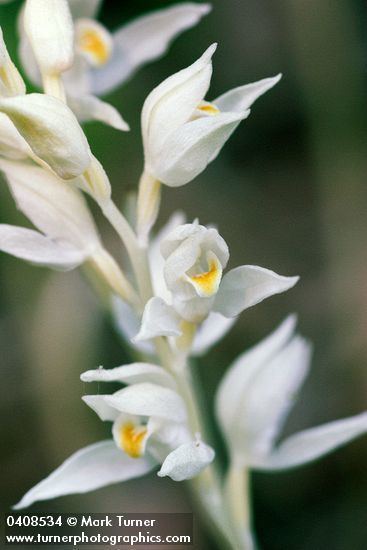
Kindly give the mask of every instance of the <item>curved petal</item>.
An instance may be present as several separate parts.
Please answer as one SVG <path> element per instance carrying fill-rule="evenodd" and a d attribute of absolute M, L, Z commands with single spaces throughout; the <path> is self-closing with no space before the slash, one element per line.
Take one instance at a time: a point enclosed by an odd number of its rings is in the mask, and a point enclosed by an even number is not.
<path fill-rule="evenodd" d="M 153 161 L 153 157 L 161 150 L 164 140 L 190 118 L 197 105 L 204 97 L 209 87 L 212 71 L 211 59 L 216 49 L 216 44 L 212 44 L 198 60 L 188 67 L 169 77 L 154 89 L 145 100 L 142 112 L 142 131 L 147 165 L 146 170 L 156 175 L 150 169 L 150 165 Z"/>
<path fill-rule="evenodd" d="M 298 433 L 288 438 L 268 456 L 263 459 L 251 461 L 251 465 L 255 468 L 261 470 L 277 470 L 295 467 L 314 461 L 367 432 L 367 412 L 344 419 L 335 421 L 313 428 Z"/>
<path fill-rule="evenodd" d="M 132 459 L 120 451 L 112 440 L 107 440 L 85 447 L 74 454 L 50 475 L 31 489 L 13 509 L 21 509 L 29 506 L 37 501 L 46 500 L 70 494 L 85 493 L 108 485 L 142 476 L 152 470 L 155 466 L 154 462 L 146 458 Z"/>
<path fill-rule="evenodd" d="M 171 187 L 181 186 L 189 182 L 199 175 L 216 156 L 242 120 L 248 116 L 249 110 L 241 113 L 221 113 L 215 116 L 200 118 L 185 124 L 169 135 L 159 155 L 157 155 L 152 166 L 153 173 L 161 182 Z"/>
<path fill-rule="evenodd" d="M 134 363 L 122 366 L 107 370 L 103 368 L 101 368 L 84 372 L 80 377 L 83 382 L 119 382 L 127 385 L 145 382 L 153 383 L 167 387 L 174 388 L 176 384 L 172 376 L 161 367 L 147 363 Z"/>
<path fill-rule="evenodd" d="M 147 303 L 144 310 L 142 321 L 139 333 L 132 339 L 135 342 L 152 339 L 161 336 L 179 336 L 183 333 L 180 328 L 181 320 L 173 308 L 160 298 L 158 297 L 152 297 Z"/>
<path fill-rule="evenodd" d="M 250 108 L 255 101 L 262 95 L 278 83 L 282 75 L 280 74 L 274 77 L 268 78 L 249 84 L 232 89 L 215 99 L 213 102 L 220 111 L 229 112 L 242 112 Z"/>
<path fill-rule="evenodd" d="M 166 458 L 157 476 L 163 477 L 167 476 L 176 481 L 181 481 L 194 478 L 214 460 L 215 454 L 213 449 L 201 441 L 196 441 L 189 443 L 185 443 L 170 453 Z"/>
<path fill-rule="evenodd" d="M 175 212 L 169 219 L 168 221 L 152 240 L 150 244 L 148 252 L 149 256 L 149 263 L 151 272 L 154 291 L 156 296 L 158 296 L 168 302 L 170 298 L 170 293 L 167 288 L 163 274 L 165 262 L 161 252 L 161 244 L 168 236 L 171 232 L 179 226 L 185 223 L 185 215 L 181 212 Z"/>
<path fill-rule="evenodd" d="M 25 4 L 23 19 L 24 28 L 41 72 L 44 75 L 59 75 L 72 66 L 74 55 L 74 34 L 73 23 L 67 0 L 28 0 Z"/>
<path fill-rule="evenodd" d="M 90 95 L 85 95 L 80 97 L 73 96 L 69 96 L 69 105 L 77 117 L 80 122 L 84 122 L 96 120 L 104 123 L 120 131 L 129 131 L 129 125 L 124 120 L 116 108 L 94 96 Z"/>
<path fill-rule="evenodd" d="M 254 305 L 271 296 L 288 290 L 294 286 L 298 281 L 299 277 L 289 277 L 281 276 L 270 270 L 261 267 L 248 265 L 238 267 L 233 269 L 224 275 L 218 292 L 214 306 L 214 310 L 220 313 L 226 317 L 235 317 L 244 310 Z"/>
<path fill-rule="evenodd" d="M 19 209 L 27 216 L 38 229 L 53 239 L 65 240 L 72 243 L 77 247 L 92 250 L 100 245 L 98 233 L 87 205 L 81 192 L 49 171 L 33 165 L 0 159 L 0 169 L 6 176 L 11 191 Z"/>
<path fill-rule="evenodd" d="M 87 169 L 91 162 L 91 153 L 88 142 L 73 113 L 63 102 L 51 96 L 43 94 L 29 94 L 0 100 L 0 111 L 7 115 L 12 121 L 21 135 L 27 142 L 35 155 L 41 159 L 56 173 L 63 179 L 72 179 L 80 175 Z"/>
<path fill-rule="evenodd" d="M 148 341 L 133 342 L 132 339 L 138 333 L 140 326 L 140 320 L 135 312 L 127 303 L 123 301 L 117 296 L 113 296 L 112 299 L 113 316 L 115 323 L 116 329 L 125 342 L 138 351 L 148 355 L 154 355 L 154 345 Z"/>
<path fill-rule="evenodd" d="M 92 91 L 98 95 L 107 93 L 131 77 L 138 68 L 148 62 L 158 58 L 166 52 L 172 40 L 179 34 L 197 24 L 201 18 L 211 10 L 210 5 L 192 3 L 188 2 L 169 7 L 141 17 L 125 25 L 115 32 L 113 36 L 114 42 L 114 53 L 110 62 L 104 67 L 92 73 Z"/>
<path fill-rule="evenodd" d="M 279 429 L 282 421 L 293 401 L 294 393 L 306 374 L 308 368 L 309 352 L 309 347 L 302 339 L 293 337 L 296 321 L 295 316 L 289 316 L 273 333 L 258 344 L 238 357 L 236 361 L 230 366 L 219 386 L 216 397 L 216 416 L 229 445 L 234 450 L 240 450 L 240 454 L 244 454 L 244 447 L 254 445 L 263 448 L 269 446 L 275 436 L 275 428 Z M 270 394 L 274 389 L 275 395 Z M 258 431 L 262 426 L 262 431 Z"/>
<path fill-rule="evenodd" d="M 235 318 L 227 318 L 218 313 L 212 312 L 209 315 L 198 328 L 197 332 L 194 339 L 192 351 L 192 355 L 197 356 L 203 355 L 229 332 L 236 320 Z"/>
<path fill-rule="evenodd" d="M 120 416 L 120 412 L 115 408 L 106 402 L 106 397 L 109 397 L 109 395 L 86 395 L 81 398 L 97 415 L 102 421 L 109 421 L 113 422 Z"/>
<path fill-rule="evenodd" d="M 146 417 L 155 416 L 161 418 L 165 418 L 174 422 L 181 422 L 185 420 L 187 415 L 185 405 L 182 399 L 176 392 L 169 388 L 150 383 L 141 383 L 130 386 L 119 391 L 112 395 L 104 398 L 107 403 L 121 412 L 124 412 L 133 415 L 148 416 Z"/>
<path fill-rule="evenodd" d="M 0 226 L 0 250 L 7 253 L 30 262 L 37 265 L 45 266 L 61 270 L 70 270 L 81 264 L 85 259 L 85 253 L 66 243 L 58 243 L 36 231 L 20 227 L 2 224 Z"/>

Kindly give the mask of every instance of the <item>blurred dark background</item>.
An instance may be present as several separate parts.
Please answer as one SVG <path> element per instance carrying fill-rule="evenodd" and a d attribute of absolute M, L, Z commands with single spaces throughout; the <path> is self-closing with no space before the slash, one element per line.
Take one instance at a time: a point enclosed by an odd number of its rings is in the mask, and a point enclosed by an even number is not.
<path fill-rule="evenodd" d="M 231 249 L 231 267 L 244 263 L 266 266 L 282 274 L 301 274 L 301 282 L 290 292 L 266 301 L 243 314 L 228 337 L 196 365 L 199 375 L 205 382 L 207 406 L 211 411 L 215 388 L 226 368 L 238 354 L 270 332 L 290 311 L 299 313 L 299 330 L 314 342 L 313 370 L 286 427 L 285 433 L 357 413 L 367 408 L 367 154 L 367 74 L 367 9 L 363 0 L 213 0 L 213 13 L 174 42 L 167 56 L 142 69 L 133 79 L 108 97 L 131 125 L 128 135 L 96 123 L 85 126 L 94 151 L 109 173 L 119 205 L 135 187 L 142 168 L 142 151 L 139 124 L 140 111 L 145 97 L 162 79 L 195 60 L 211 42 L 218 41 L 209 100 L 230 88 L 282 72 L 283 80 L 253 106 L 251 117 L 240 126 L 219 157 L 195 182 L 178 189 L 165 189 L 160 225 L 178 208 L 204 223 L 215 222 Z M 31 487 L 80 447 L 109 436 L 109 426 L 101 423 L 79 398 L 87 390 L 79 380 L 79 373 L 100 364 L 112 368 L 130 359 L 80 273 L 57 274 L 26 265 L 6 255 L 0 255 L 0 338 L 2 383 L 0 387 L 1 443 L 1 505 L 3 513 Z M 365 550 L 367 543 L 367 439 L 362 438 L 318 462 L 286 474 L 253 474 L 255 526 L 263 550 L 324 550 Z M 182 485 L 153 476 L 87 494 L 34 505 L 34 510 L 66 512 L 105 511 L 189 511 L 192 507 Z M 175 2 L 105 0 L 99 19 L 112 30 L 138 15 Z M 0 21 L 11 53 L 16 54 L 16 15 L 21 2 L 0 6 Z M 23 224 L 3 183 L 0 189 L 0 221 Z M 196 548 L 215 548 L 214 543 L 198 528 Z M 101 230 L 112 247 L 116 241 L 102 221 Z"/>

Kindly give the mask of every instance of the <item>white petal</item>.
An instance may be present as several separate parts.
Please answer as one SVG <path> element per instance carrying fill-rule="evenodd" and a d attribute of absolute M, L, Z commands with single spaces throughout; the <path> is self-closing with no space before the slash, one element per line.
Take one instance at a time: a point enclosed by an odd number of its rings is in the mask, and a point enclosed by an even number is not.
<path fill-rule="evenodd" d="M 180 422 L 186 420 L 186 410 L 185 405 L 181 397 L 174 391 L 168 388 L 149 383 L 140 383 L 123 389 L 110 396 L 106 397 L 106 402 L 121 412 L 123 412 L 134 415 L 147 416 L 156 416 L 162 418 L 166 418 L 174 422 Z"/>
<path fill-rule="evenodd" d="M 206 4 L 185 3 L 157 11 L 151 14 L 145 15 L 122 27 L 114 33 L 114 52 L 112 60 L 106 66 L 92 74 L 92 84 L 93 92 L 99 95 L 110 91 L 128 79 L 140 66 L 161 56 L 166 52 L 173 38 L 185 30 L 197 24 L 201 18 L 210 11 L 210 6 Z"/>
<path fill-rule="evenodd" d="M 154 157 L 159 153 L 166 138 L 188 120 L 198 104 L 204 97 L 209 87 L 212 70 L 211 58 L 216 48 L 213 43 L 195 63 L 173 75 L 165 80 L 151 92 L 145 101 L 142 112 L 142 131 L 148 172 Z"/>
<path fill-rule="evenodd" d="M 72 14 L 74 19 L 81 18 L 93 18 L 97 17 L 100 6 L 102 4 L 102 0 L 68 0 Z"/>
<path fill-rule="evenodd" d="M 199 327 L 195 336 L 194 343 L 193 341 L 192 355 L 197 356 L 203 355 L 226 335 L 232 327 L 236 320 L 235 318 L 228 319 L 220 314 L 219 313 L 211 312 L 208 317 Z"/>
<path fill-rule="evenodd" d="M 254 102 L 262 95 L 278 83 L 282 75 L 280 74 L 275 77 L 268 78 L 249 84 L 235 88 L 216 98 L 213 102 L 218 108 L 220 111 L 227 112 L 240 112 L 249 109 Z"/>
<path fill-rule="evenodd" d="M 26 90 L 25 84 L 18 70 L 12 61 L 10 57 L 4 41 L 2 29 L 0 27 L 0 94 L 3 96 L 11 96 L 25 94 Z"/>
<path fill-rule="evenodd" d="M 98 234 L 89 210 L 81 192 L 49 171 L 36 166 L 18 162 L 11 162 L 0 159 L 0 169 L 6 175 L 9 186 L 19 209 L 27 216 L 38 229 L 53 239 L 61 239 L 72 243 L 78 248 L 91 251 L 100 246 Z"/>
<path fill-rule="evenodd" d="M 29 40 L 34 54 L 42 74 L 47 75 L 58 75 L 70 68 L 73 62 L 74 52 L 74 35 L 72 18 L 67 0 L 27 0 L 25 6 L 23 23 L 25 31 Z"/>
<path fill-rule="evenodd" d="M 309 370 L 311 354 L 311 347 L 302 337 L 294 336 L 290 342 L 272 358 L 260 367 L 250 380 L 242 396 L 242 403 L 237 410 L 237 418 L 231 429 L 231 442 L 234 452 L 244 463 L 252 461 L 254 457 L 267 456 L 271 451 L 274 443 L 297 396 L 298 391 L 304 380 Z"/>
<path fill-rule="evenodd" d="M 35 154 L 47 164 L 56 173 L 63 179 L 72 179 L 83 173 L 91 163 L 91 153 L 87 140 L 72 111 L 61 101 L 51 96 L 43 94 L 29 94 L 0 100 L 0 111 L 9 116 L 19 132 L 27 142 Z"/>
<path fill-rule="evenodd" d="M 68 101 L 70 107 L 76 115 L 80 122 L 84 122 L 96 120 L 104 123 L 120 131 L 128 131 L 129 127 L 115 107 L 108 103 L 103 101 L 96 97 L 91 95 L 86 95 L 79 97 L 73 96 L 69 96 Z"/>
<path fill-rule="evenodd" d="M 7 253 L 35 264 L 50 267 L 61 270 L 67 270 L 72 269 L 82 263 L 85 259 L 85 253 L 66 243 L 58 243 L 36 231 L 25 228 L 2 224 L 0 226 L 0 250 Z"/>
<path fill-rule="evenodd" d="M 109 421 L 113 422 L 120 416 L 120 412 L 117 409 L 106 402 L 106 398 L 110 395 L 86 395 L 81 398 L 98 416 L 102 421 Z"/>
<path fill-rule="evenodd" d="M 30 82 L 36 86 L 40 87 L 42 84 L 42 77 L 35 57 L 29 40 L 26 34 L 24 27 L 24 18 L 25 2 L 19 11 L 17 25 L 19 38 L 19 42 L 18 53 L 22 66 L 22 68 Z"/>
<path fill-rule="evenodd" d="M 155 157 L 152 168 L 157 179 L 169 186 L 174 187 L 183 185 L 191 181 L 205 169 L 208 164 L 216 157 L 220 150 L 242 120 L 248 116 L 249 111 L 242 113 L 221 113 L 215 116 L 201 118 L 185 124 L 169 135 L 160 154 Z"/>
<path fill-rule="evenodd" d="M 140 327 L 140 320 L 135 312 L 127 303 L 122 301 L 119 297 L 113 296 L 112 298 L 113 316 L 117 331 L 124 341 L 138 351 L 145 354 L 153 355 L 155 351 L 154 346 L 150 341 L 133 342 L 132 339 L 138 332 Z"/>
<path fill-rule="evenodd" d="M 176 384 L 172 376 L 161 367 L 147 363 L 134 363 L 110 369 L 101 368 L 84 372 L 81 376 L 81 380 L 84 382 L 120 382 L 124 384 L 134 384 L 144 382 L 148 382 L 168 387 L 174 388 Z"/>
<path fill-rule="evenodd" d="M 299 279 L 299 277 L 289 277 L 281 276 L 270 270 L 252 265 L 236 267 L 224 275 L 215 301 L 214 310 L 227 317 L 233 317 L 250 307 L 273 295 L 286 291 L 293 287 Z"/>
<path fill-rule="evenodd" d="M 21 509 L 29 506 L 35 502 L 54 498 L 70 494 L 77 494 L 84 493 L 115 483 L 139 477 L 146 474 L 154 468 L 154 463 L 146 458 L 132 459 L 120 451 L 112 440 L 97 443 L 84 448 L 75 453 L 50 475 L 30 490 L 13 509 Z"/>
<path fill-rule="evenodd" d="M 21 159 L 27 159 L 31 153 L 31 150 L 26 141 L 22 137 L 10 119 L 4 114 L 0 112 L 0 156 L 16 160 Z"/>
<path fill-rule="evenodd" d="M 194 441 L 196 442 L 187 443 L 182 445 L 170 453 L 166 458 L 157 476 L 163 477 L 167 476 L 176 481 L 181 481 L 191 479 L 200 473 L 204 469 L 214 460 L 215 454 L 213 449 L 201 441 Z"/>
<path fill-rule="evenodd" d="M 159 297 L 152 297 L 147 303 L 144 310 L 141 326 L 139 333 L 133 338 L 134 342 L 139 341 L 152 339 L 161 336 L 179 336 L 183 333 L 180 327 L 181 320 L 180 318 L 172 307 Z"/>
<path fill-rule="evenodd" d="M 257 385 L 256 380 L 260 381 L 264 378 L 257 376 L 264 369 L 265 374 L 269 373 L 270 377 L 274 376 L 274 388 L 276 379 L 282 384 L 283 379 L 282 374 L 288 375 L 290 369 L 292 381 L 301 380 L 306 370 L 305 363 L 308 357 L 308 348 L 301 343 L 297 344 L 289 349 L 289 343 L 294 332 L 296 321 L 295 316 L 289 316 L 273 333 L 258 344 L 238 357 L 225 374 L 219 386 L 216 397 L 216 413 L 219 423 L 226 438 L 232 448 L 243 448 L 246 442 L 243 436 L 239 434 L 245 429 L 250 430 L 252 439 L 256 432 L 252 435 L 252 419 L 245 416 L 243 409 L 248 404 L 248 396 L 253 391 L 255 395 L 263 390 Z M 262 396 L 257 404 L 255 398 L 252 400 L 254 411 L 254 422 L 257 416 L 256 409 L 258 405 L 260 412 L 262 405 Z M 273 371 L 274 366 L 279 366 L 278 356 L 286 360 L 284 370 L 281 364 L 277 372 Z M 284 390 L 288 388 L 287 381 L 284 381 Z M 288 349 L 289 355 L 283 353 L 283 349 Z M 263 407 L 269 407 L 267 400 Z M 293 360 L 295 354 L 297 360 Z M 254 425 L 254 431 L 258 427 Z M 274 420 L 278 419 L 275 414 Z"/>
<path fill-rule="evenodd" d="M 262 470 L 275 470 L 295 467 L 315 460 L 358 437 L 367 432 L 367 412 L 355 416 L 332 422 L 300 432 L 288 438 L 269 456 L 252 464 L 254 468 Z"/>

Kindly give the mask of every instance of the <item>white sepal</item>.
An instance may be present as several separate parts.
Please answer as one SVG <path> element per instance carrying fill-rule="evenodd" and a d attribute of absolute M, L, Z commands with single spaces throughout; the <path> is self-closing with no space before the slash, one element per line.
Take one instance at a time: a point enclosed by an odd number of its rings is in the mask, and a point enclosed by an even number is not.
<path fill-rule="evenodd" d="M 72 66 L 74 55 L 74 36 L 73 23 L 67 0 L 27 0 L 25 6 L 23 20 L 24 28 L 36 59 L 42 75 L 57 76 L 64 72 Z"/>
<path fill-rule="evenodd" d="M 250 108 L 255 101 L 262 95 L 278 83 L 282 75 L 281 74 L 270 78 L 266 78 L 256 82 L 237 87 L 223 94 L 214 100 L 213 103 L 220 111 L 227 112 L 242 112 Z"/>
<path fill-rule="evenodd" d="M 72 179 L 82 174 L 89 166 L 91 162 L 91 153 L 87 140 L 72 111 L 61 101 L 51 96 L 40 94 L 29 94 L 0 100 L 0 111 L 6 114 L 12 121 L 35 155 L 50 167 L 61 179 Z"/>
<path fill-rule="evenodd" d="M 220 313 L 226 317 L 235 317 L 244 310 L 254 305 L 271 296 L 288 290 L 294 286 L 300 277 L 289 277 L 281 276 L 270 270 L 256 266 L 247 265 L 238 267 L 233 269 L 224 275 L 214 305 L 214 310 Z"/>
<path fill-rule="evenodd" d="M 99 395 L 86 395 L 81 398 L 97 415 L 102 421 L 109 421 L 113 422 L 119 417 L 120 413 L 115 407 L 107 403 L 106 399 L 110 395 L 97 394 Z"/>
<path fill-rule="evenodd" d="M 74 454 L 50 475 L 31 489 L 13 509 L 20 509 L 25 508 L 37 501 L 46 500 L 70 494 L 84 493 L 112 484 L 142 476 L 152 470 L 155 466 L 154 462 L 146 458 L 132 459 L 118 449 L 112 440 L 107 440 L 85 447 Z"/>
<path fill-rule="evenodd" d="M 25 84 L 19 72 L 12 61 L 9 55 L 4 41 L 2 29 L 0 27 L 0 96 L 12 96 L 26 94 L 26 89 Z"/>
<path fill-rule="evenodd" d="M 192 442 L 183 444 L 168 455 L 163 463 L 158 475 L 158 476 L 163 477 L 167 476 L 176 481 L 181 481 L 191 479 L 200 473 L 204 469 L 214 460 L 215 454 L 214 450 L 203 442 L 198 440 Z"/>
<path fill-rule="evenodd" d="M 0 159 L 0 169 L 6 176 L 11 191 L 18 207 L 32 222 L 37 228 L 51 238 L 66 241 L 73 244 L 78 248 L 91 252 L 100 247 L 100 240 L 92 217 L 81 192 L 52 173 L 39 167 L 19 162 L 12 162 Z"/>
<path fill-rule="evenodd" d="M 161 336 L 179 336 L 183 333 L 180 327 L 181 320 L 173 308 L 162 299 L 158 297 L 152 297 L 147 303 L 144 310 L 140 331 L 132 340 L 135 342 L 152 339 Z"/>
<path fill-rule="evenodd" d="M 151 92 L 145 101 L 142 112 L 142 128 L 144 147 L 146 159 L 146 171 L 151 173 L 155 176 L 154 169 L 156 165 L 157 155 L 161 153 L 163 145 L 168 136 L 189 120 L 198 103 L 202 100 L 209 86 L 212 72 L 211 58 L 216 48 L 213 43 L 195 63 L 169 77 Z"/>
<path fill-rule="evenodd" d="M 66 242 L 58 242 L 33 230 L 4 224 L 0 224 L 0 250 L 7 253 L 37 265 L 45 266 L 61 270 L 70 270 L 83 263 L 86 258 L 85 252 Z"/>
<path fill-rule="evenodd" d="M 216 414 L 232 456 L 240 464 L 246 464 L 251 456 L 264 456 L 270 452 L 274 441 L 295 398 L 297 391 L 308 371 L 310 358 L 310 347 L 306 341 L 298 336 L 293 336 L 295 325 L 295 316 L 290 316 L 271 335 L 242 355 L 232 364 L 219 386 L 216 398 Z"/>
<path fill-rule="evenodd" d="M 123 26 L 113 34 L 113 55 L 109 62 L 91 75 L 91 85 L 93 93 L 100 94 L 108 93 L 132 76 L 139 67 L 162 56 L 167 50 L 172 40 L 179 34 L 197 24 L 201 18 L 209 12 L 211 8 L 209 4 L 198 4 L 190 2 L 185 2 L 141 17 Z"/>
<path fill-rule="evenodd" d="M 154 355 L 154 345 L 149 341 L 143 341 L 133 342 L 132 340 L 139 331 L 141 322 L 136 313 L 128 304 L 116 296 L 112 296 L 112 304 L 113 318 L 118 334 L 122 337 L 124 341 L 139 352 L 149 355 Z"/>
<path fill-rule="evenodd" d="M 100 121 L 120 131 L 129 131 L 129 125 L 124 120 L 116 108 L 110 104 L 101 100 L 95 96 L 89 95 L 76 96 L 68 95 L 68 104 L 80 122 L 96 121 Z"/>
<path fill-rule="evenodd" d="M 154 416 L 161 418 L 165 418 L 174 422 L 180 422 L 185 420 L 187 415 L 185 405 L 182 399 L 176 392 L 169 388 L 146 382 L 132 385 L 121 390 L 110 396 L 103 396 L 107 404 L 115 408 L 121 412 L 133 415 L 145 416 L 149 417 Z"/>
<path fill-rule="evenodd" d="M 167 144 L 156 155 L 152 168 L 154 176 L 160 181 L 171 187 L 181 186 L 191 181 L 205 169 L 209 162 L 213 160 L 242 120 L 249 116 L 250 110 L 239 113 L 221 113 L 212 117 L 204 117 L 188 122 L 167 136 Z"/>
<path fill-rule="evenodd" d="M 363 434 L 367 433 L 367 413 L 365 412 L 358 415 L 344 419 L 331 422 L 317 427 L 302 431 L 288 438 L 283 442 L 269 455 L 261 459 L 252 461 L 251 466 L 258 470 L 279 470 L 299 466 L 317 459 L 329 453 Z"/>
<path fill-rule="evenodd" d="M 83 382 L 118 382 L 129 385 L 144 382 L 154 383 L 155 384 L 172 388 L 175 388 L 176 384 L 172 376 L 161 367 L 147 363 L 133 363 L 110 369 L 98 368 L 98 369 L 86 371 L 80 377 Z"/>

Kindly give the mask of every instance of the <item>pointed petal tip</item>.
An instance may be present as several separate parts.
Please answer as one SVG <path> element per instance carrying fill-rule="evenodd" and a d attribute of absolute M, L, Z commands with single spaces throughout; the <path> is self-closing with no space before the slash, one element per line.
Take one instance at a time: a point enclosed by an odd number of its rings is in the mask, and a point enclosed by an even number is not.
<path fill-rule="evenodd" d="M 212 10 L 212 5 L 208 3 L 198 4 L 197 8 L 200 14 L 205 15 L 211 12 Z"/>

